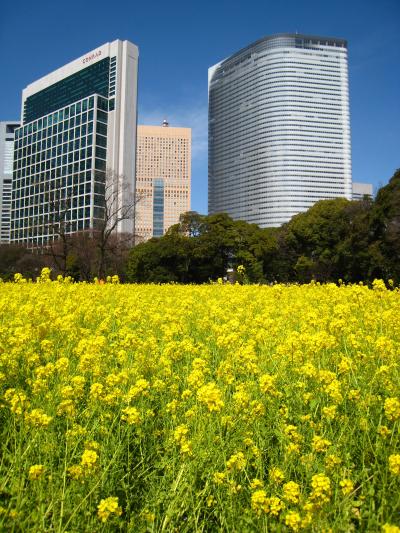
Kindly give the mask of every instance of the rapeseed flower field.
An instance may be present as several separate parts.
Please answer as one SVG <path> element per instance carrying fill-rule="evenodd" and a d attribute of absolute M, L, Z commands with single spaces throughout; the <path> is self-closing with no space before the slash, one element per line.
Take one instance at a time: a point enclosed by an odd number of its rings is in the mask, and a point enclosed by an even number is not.
<path fill-rule="evenodd" d="M 391 533 L 399 532 L 400 520 L 400 291 L 376 280 L 372 288 L 360 285 L 247 286 L 231 285 L 177 286 L 121 285 L 117 283 L 75 284 L 67 280 L 50 281 L 46 270 L 36 284 L 17 276 L 16 283 L 0 283 L 0 530 L 28 532 L 97 532 L 106 531 L 153 532 L 365 531 Z"/>

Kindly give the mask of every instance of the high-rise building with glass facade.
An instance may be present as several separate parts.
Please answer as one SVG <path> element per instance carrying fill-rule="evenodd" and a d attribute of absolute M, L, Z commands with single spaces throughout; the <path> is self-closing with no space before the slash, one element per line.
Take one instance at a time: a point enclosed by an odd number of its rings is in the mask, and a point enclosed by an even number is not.
<path fill-rule="evenodd" d="M 0 123 L 0 242 L 8 244 L 10 237 L 11 206 L 12 188 L 13 161 L 14 145 L 14 130 L 19 127 L 20 123 L 16 121 L 4 121 Z"/>
<path fill-rule="evenodd" d="M 138 125 L 136 189 L 137 193 L 136 216 L 135 220 L 137 241 L 141 242 L 153 237 L 162 236 L 169 227 L 179 222 L 179 215 L 190 210 L 191 162 L 191 128 L 170 127 L 166 120 L 161 126 Z"/>
<path fill-rule="evenodd" d="M 209 213 L 226 212 L 234 218 L 258 224 L 262 227 L 274 227 L 286 222 L 294 215 L 307 209 L 319 200 L 339 197 L 352 198 L 347 42 L 342 39 L 295 34 L 280 34 L 259 40 L 209 69 Z"/>
<path fill-rule="evenodd" d="M 22 125 L 15 132 L 11 230 L 11 241 L 36 245 L 44 244 L 56 238 L 62 221 L 66 234 L 96 228 L 96 221 L 104 220 L 105 198 L 112 194 L 115 211 L 133 202 L 135 183 L 138 48 L 128 41 L 117 41 L 105 44 L 24 88 L 22 99 Z M 118 222 L 116 232 L 133 233 L 133 217 Z"/>

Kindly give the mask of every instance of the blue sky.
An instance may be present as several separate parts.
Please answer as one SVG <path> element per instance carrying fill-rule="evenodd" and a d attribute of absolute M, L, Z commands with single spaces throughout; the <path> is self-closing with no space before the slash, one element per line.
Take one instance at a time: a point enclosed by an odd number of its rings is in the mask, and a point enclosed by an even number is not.
<path fill-rule="evenodd" d="M 1 79 L 0 120 L 19 119 L 21 91 L 27 84 L 104 43 L 118 38 L 130 40 L 139 46 L 140 57 L 139 78 L 139 123 L 156 124 L 167 118 L 172 125 L 193 127 L 192 190 L 192 209 L 207 213 L 207 68 L 263 36 L 283 32 L 294 32 L 346 38 L 349 42 L 350 100 L 352 135 L 353 180 L 373 183 L 375 188 L 384 185 L 400 165 L 400 43 L 398 35 L 400 19 L 400 0 L 337 0 L 330 2 L 319 0 L 245 0 L 208 0 L 120 1 L 106 2 L 102 0 L 36 1 L 7 1 L 2 5 L 0 23 L 0 43 Z"/>

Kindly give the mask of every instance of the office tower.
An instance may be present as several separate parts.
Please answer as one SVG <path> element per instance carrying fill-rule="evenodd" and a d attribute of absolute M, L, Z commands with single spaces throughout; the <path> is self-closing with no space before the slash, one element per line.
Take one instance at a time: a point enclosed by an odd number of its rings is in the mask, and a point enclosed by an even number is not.
<path fill-rule="evenodd" d="M 11 200 L 12 194 L 13 155 L 14 149 L 14 130 L 21 125 L 16 121 L 4 121 L 0 123 L 0 243 L 9 243 L 10 235 Z"/>
<path fill-rule="evenodd" d="M 372 184 L 366 183 L 361 183 L 353 182 L 352 185 L 352 200 L 362 200 L 366 197 L 370 198 L 371 200 L 373 197 L 373 188 Z"/>
<path fill-rule="evenodd" d="M 135 237 L 139 243 L 153 237 L 162 236 L 171 225 L 178 223 L 180 214 L 190 210 L 191 164 L 191 128 L 170 127 L 167 121 L 164 121 L 162 126 L 139 125 L 138 129 L 136 189 L 137 194 L 136 215 L 135 221 L 136 225 Z"/>
<path fill-rule="evenodd" d="M 209 213 L 227 212 L 235 219 L 241 219 L 267 227 L 278 226 L 290 220 L 293 215 L 306 210 L 319 200 L 340 197 L 352 198 L 348 83 L 347 42 L 341 39 L 295 34 L 280 34 L 259 40 L 209 69 Z"/>
<path fill-rule="evenodd" d="M 22 125 L 15 133 L 14 168 L 11 229 L 11 241 L 35 245 L 40 245 L 57 238 L 61 225 L 67 234 L 94 228 L 104 221 L 105 198 L 112 195 L 114 213 L 133 202 L 135 179 L 138 48 L 128 41 L 116 41 L 105 44 L 29 85 L 24 89 L 22 99 Z M 117 222 L 116 232 L 133 233 L 133 218 Z"/>

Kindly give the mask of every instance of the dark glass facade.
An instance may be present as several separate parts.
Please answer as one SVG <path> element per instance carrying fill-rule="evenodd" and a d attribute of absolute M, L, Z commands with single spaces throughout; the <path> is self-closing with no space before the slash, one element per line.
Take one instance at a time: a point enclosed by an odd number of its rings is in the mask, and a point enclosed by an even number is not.
<path fill-rule="evenodd" d="M 110 58 L 107 57 L 88 67 L 28 97 L 25 102 L 24 113 L 24 123 L 30 122 L 65 106 L 94 94 L 98 94 L 107 97 L 109 96 L 110 68 Z"/>
<path fill-rule="evenodd" d="M 42 244 L 57 237 L 60 232 L 71 233 L 87 229 L 95 225 L 97 219 L 103 218 L 105 183 L 108 110 L 108 100 L 99 96 L 91 96 L 27 124 L 16 130 L 15 134 L 11 237 L 11 241 Z"/>
<path fill-rule="evenodd" d="M 153 185 L 154 189 L 153 202 L 153 237 L 161 237 L 164 233 L 164 179 L 155 179 Z"/>

